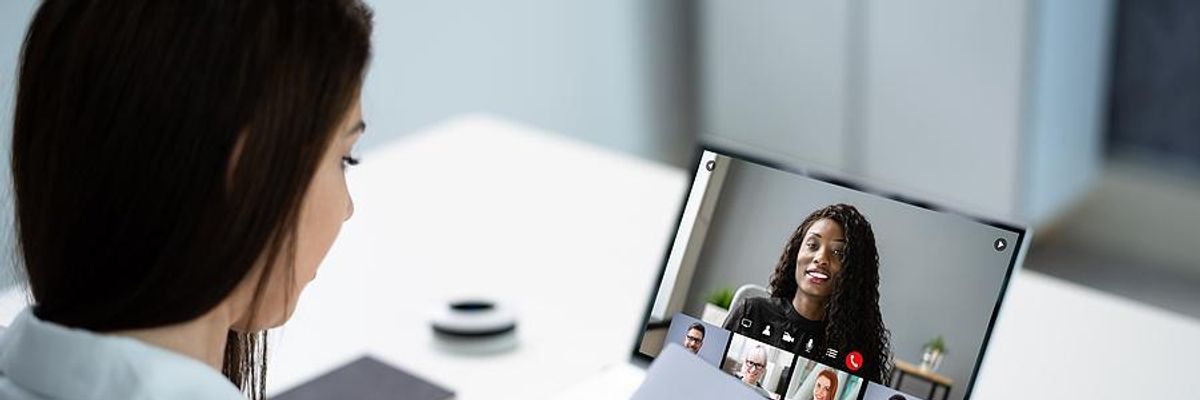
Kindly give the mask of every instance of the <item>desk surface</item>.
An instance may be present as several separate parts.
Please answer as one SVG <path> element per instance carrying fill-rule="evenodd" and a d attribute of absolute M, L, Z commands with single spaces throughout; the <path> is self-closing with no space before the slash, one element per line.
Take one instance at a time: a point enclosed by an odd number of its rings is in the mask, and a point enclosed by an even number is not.
<path fill-rule="evenodd" d="M 455 390 L 461 399 L 543 399 L 627 356 L 674 225 L 688 176 L 683 171 L 482 115 L 457 118 L 363 154 L 363 163 L 350 171 L 349 181 L 357 208 L 287 325 L 275 331 L 269 363 L 268 391 L 276 394 L 367 352 Z M 1035 273 L 1021 271 L 1014 279 L 988 351 L 973 398 L 1200 398 L 1200 390 L 1189 389 L 1200 354 L 1200 322 Z M 474 295 L 503 300 L 520 312 L 520 344 L 514 351 L 494 356 L 466 356 L 437 346 L 425 317 L 447 298 Z M 0 300 L 0 325 L 9 323 L 23 300 L 12 291 Z"/>
<path fill-rule="evenodd" d="M 363 163 L 350 170 L 349 183 L 357 209 L 285 327 L 270 360 L 270 389 L 288 388 L 358 354 L 367 352 L 456 390 L 461 399 L 497 398 L 530 399 L 550 396 L 607 365 L 626 359 L 686 189 L 685 172 L 560 136 L 478 115 L 457 119 L 363 154 Z M 450 297 L 479 295 L 502 300 L 517 309 L 520 319 L 517 350 L 496 356 L 467 356 L 439 348 L 427 324 L 427 314 Z"/>

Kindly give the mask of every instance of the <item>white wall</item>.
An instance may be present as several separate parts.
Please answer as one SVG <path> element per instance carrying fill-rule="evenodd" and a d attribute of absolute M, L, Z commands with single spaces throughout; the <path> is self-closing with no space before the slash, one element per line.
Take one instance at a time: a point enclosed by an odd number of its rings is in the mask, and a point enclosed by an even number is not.
<path fill-rule="evenodd" d="M 11 136 L 17 62 L 28 21 L 32 15 L 36 2 L 31 0 L 12 0 L 0 2 L 0 58 L 0 158 L 3 171 L 0 175 L 0 255 L 0 291 L 13 283 L 12 270 L 15 244 L 13 240 L 11 201 L 11 177 L 8 166 Z"/>
<path fill-rule="evenodd" d="M 903 190 L 908 194 L 976 212 L 1037 224 L 1049 223 L 1090 189 L 1096 174 L 1103 124 L 1111 1 L 1055 0 L 989 1 L 985 0 L 847 1 L 765 1 L 703 0 L 699 29 L 701 129 L 704 135 L 720 143 L 733 142 L 762 156 L 830 168 Z"/>
<path fill-rule="evenodd" d="M 1074 205 L 1080 196 L 1088 193 L 1100 173 L 1103 154 L 1100 140 L 1095 137 L 1106 131 L 1108 83 L 1113 24 L 1114 1 L 1106 0 L 1048 0 L 1035 3 L 1033 12 L 1035 16 L 1030 51 L 1037 62 L 1033 65 L 1027 122 L 1029 143 L 1025 154 L 1027 166 L 1021 176 L 1029 188 L 1023 194 L 1021 213 L 1034 221 L 1052 220 Z"/>
<path fill-rule="evenodd" d="M 870 1 L 866 9 L 864 108 L 858 111 L 864 120 L 862 161 L 865 176 L 905 187 L 916 192 L 995 215 L 1014 216 L 1019 183 L 1016 165 L 1022 129 L 1022 106 L 1026 5 L 1024 1 L 925 0 L 912 2 Z"/>
<path fill-rule="evenodd" d="M 685 68 L 678 54 L 686 51 L 683 28 L 687 20 L 682 1 L 645 2 L 636 0 L 596 1 L 527 0 L 491 1 L 402 0 L 371 2 L 376 11 L 375 58 L 365 92 L 365 111 L 370 133 L 362 140 L 369 146 L 400 136 L 455 114 L 471 111 L 489 112 L 646 157 L 678 162 L 691 156 L 690 148 L 679 149 L 677 138 L 691 136 L 683 114 L 688 111 L 678 98 L 688 77 L 676 72 Z"/>
<path fill-rule="evenodd" d="M 699 94 L 700 132 L 707 140 L 732 141 L 743 147 L 752 147 L 757 153 L 838 169 L 845 165 L 847 146 L 844 136 L 848 116 L 846 87 L 849 75 L 849 2 L 776 0 L 751 2 L 720 0 L 701 1 L 698 26 Z"/>

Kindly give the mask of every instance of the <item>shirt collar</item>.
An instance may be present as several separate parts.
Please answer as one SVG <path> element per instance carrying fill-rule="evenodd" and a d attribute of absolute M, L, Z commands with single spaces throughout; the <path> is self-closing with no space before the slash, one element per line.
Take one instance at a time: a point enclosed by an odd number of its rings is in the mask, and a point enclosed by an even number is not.
<path fill-rule="evenodd" d="M 0 375 L 23 389 L 51 398 L 86 399 L 128 398 L 186 398 L 241 399 L 245 398 L 231 382 L 211 367 L 195 359 L 130 338 L 99 334 L 84 330 L 71 328 L 38 319 L 29 308 L 25 308 L 10 327 L 0 335 Z"/>

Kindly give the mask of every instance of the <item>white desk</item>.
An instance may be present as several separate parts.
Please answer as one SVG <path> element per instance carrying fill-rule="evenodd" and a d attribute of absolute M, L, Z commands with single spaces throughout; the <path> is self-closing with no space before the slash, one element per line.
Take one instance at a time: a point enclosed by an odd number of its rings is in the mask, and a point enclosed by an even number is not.
<path fill-rule="evenodd" d="M 462 399 L 534 399 L 550 395 L 610 364 L 626 358 L 668 242 L 687 185 L 685 172 L 555 135 L 485 117 L 464 117 L 363 154 L 363 163 L 350 171 L 350 187 L 357 209 L 284 330 L 270 361 L 269 388 L 287 388 L 365 352 L 453 388 Z M 489 357 L 460 356 L 438 349 L 424 315 L 451 295 L 478 294 L 504 300 L 520 310 L 520 346 L 511 353 Z"/>
<path fill-rule="evenodd" d="M 1025 271 L 1013 283 L 992 339 L 976 390 L 978 399 L 1200 399 L 1200 384 L 1196 377 L 1200 372 L 1200 321 L 1037 273 Z"/>
<path fill-rule="evenodd" d="M 357 208 L 315 279 L 305 292 L 293 318 L 274 338 L 269 371 L 269 392 L 278 393 L 366 352 L 454 389 L 462 399 L 533 399 L 549 397 L 592 373 L 627 356 L 674 225 L 688 176 L 682 171 L 488 117 L 462 117 L 368 152 L 349 177 Z M 1200 359 L 1200 322 L 1031 272 L 1023 272 L 1014 281 L 973 398 L 1200 398 L 1200 390 L 1186 389 L 1200 370 L 1192 361 Z M 520 345 L 515 351 L 495 356 L 465 356 L 438 350 L 424 314 L 450 296 L 472 294 L 505 300 L 521 310 Z M 0 323 L 10 322 L 17 295 L 0 302 Z"/>

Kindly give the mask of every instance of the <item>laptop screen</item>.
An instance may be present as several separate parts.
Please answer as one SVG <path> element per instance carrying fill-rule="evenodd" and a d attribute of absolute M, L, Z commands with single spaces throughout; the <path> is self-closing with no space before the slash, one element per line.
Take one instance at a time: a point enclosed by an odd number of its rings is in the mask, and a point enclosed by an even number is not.
<path fill-rule="evenodd" d="M 1001 301 L 1027 235 L 1024 229 L 963 215 L 850 184 L 744 158 L 725 151 L 704 149 L 639 342 L 633 351 L 638 358 L 653 359 L 670 343 L 681 345 L 708 364 L 745 383 L 765 398 L 794 400 L 957 399 L 968 398 Z"/>

